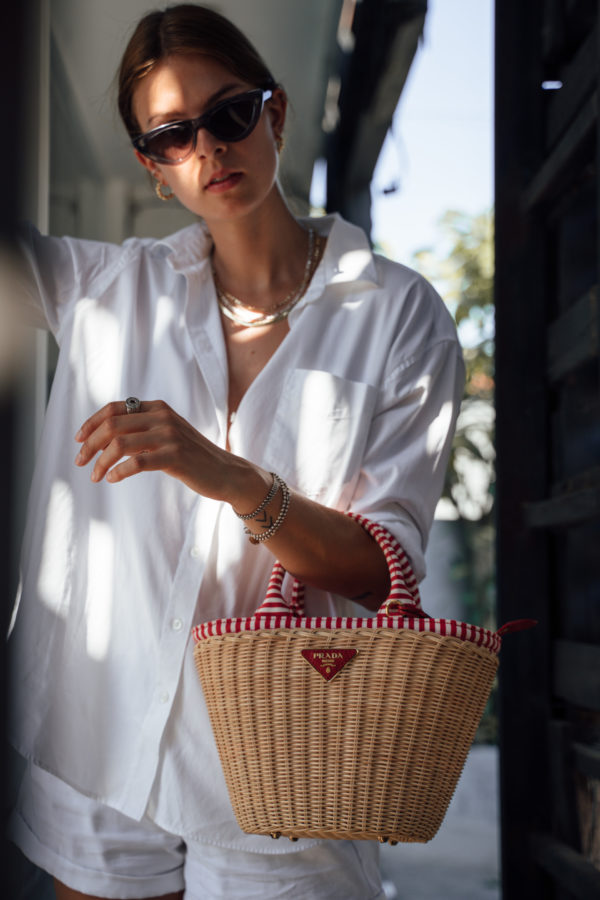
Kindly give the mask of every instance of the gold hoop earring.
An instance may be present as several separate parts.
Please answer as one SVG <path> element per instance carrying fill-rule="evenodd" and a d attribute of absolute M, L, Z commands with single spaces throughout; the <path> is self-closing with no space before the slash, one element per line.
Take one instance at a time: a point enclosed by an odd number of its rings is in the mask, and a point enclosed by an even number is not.
<path fill-rule="evenodd" d="M 174 196 L 174 193 L 172 191 L 168 194 L 163 194 L 163 188 L 164 186 L 158 179 L 155 183 L 155 192 L 157 196 L 160 200 L 165 201 L 171 200 Z"/>
<path fill-rule="evenodd" d="M 279 154 L 282 152 L 285 142 L 284 138 L 281 134 L 277 134 L 275 138 L 275 142 L 277 151 Z"/>

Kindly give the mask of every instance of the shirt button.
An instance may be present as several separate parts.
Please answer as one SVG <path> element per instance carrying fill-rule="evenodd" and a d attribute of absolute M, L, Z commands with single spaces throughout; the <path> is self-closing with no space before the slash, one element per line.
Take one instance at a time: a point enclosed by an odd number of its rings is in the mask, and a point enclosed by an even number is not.
<path fill-rule="evenodd" d="M 171 626 L 174 631 L 179 631 L 182 629 L 183 623 L 181 619 L 179 618 L 174 618 L 172 621 Z"/>
<path fill-rule="evenodd" d="M 159 699 L 162 704 L 167 703 L 169 699 L 169 693 L 166 691 L 162 691 L 159 695 Z"/>
<path fill-rule="evenodd" d="M 197 546 L 193 546 L 190 551 L 190 555 L 194 558 L 199 558 L 200 554 L 200 548 Z"/>

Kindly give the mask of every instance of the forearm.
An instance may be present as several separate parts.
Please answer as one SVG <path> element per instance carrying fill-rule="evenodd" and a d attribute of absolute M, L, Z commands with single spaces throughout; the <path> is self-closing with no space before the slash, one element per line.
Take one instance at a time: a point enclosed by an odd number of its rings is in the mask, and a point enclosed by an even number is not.
<path fill-rule="evenodd" d="M 288 511 L 280 527 L 265 543 L 288 572 L 304 583 L 354 600 L 375 611 L 389 594 L 389 579 L 387 563 L 379 546 L 359 524 L 347 516 L 313 501 L 296 492 L 292 492 Z M 235 512 L 245 514 L 252 512 L 266 496 L 272 483 L 272 476 L 265 470 L 239 459 L 235 467 L 235 475 L 231 480 L 228 498 Z M 252 535 L 259 535 L 277 519 L 282 505 L 282 493 L 280 489 L 256 519 L 240 521 L 240 527 L 246 526 Z"/>

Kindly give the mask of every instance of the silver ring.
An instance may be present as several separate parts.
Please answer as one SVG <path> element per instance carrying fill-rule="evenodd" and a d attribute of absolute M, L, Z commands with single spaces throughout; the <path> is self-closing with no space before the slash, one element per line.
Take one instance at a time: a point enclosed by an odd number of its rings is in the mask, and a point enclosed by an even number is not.
<path fill-rule="evenodd" d="M 141 408 L 141 401 L 137 398 L 132 396 L 125 399 L 126 412 L 127 414 L 140 412 Z"/>

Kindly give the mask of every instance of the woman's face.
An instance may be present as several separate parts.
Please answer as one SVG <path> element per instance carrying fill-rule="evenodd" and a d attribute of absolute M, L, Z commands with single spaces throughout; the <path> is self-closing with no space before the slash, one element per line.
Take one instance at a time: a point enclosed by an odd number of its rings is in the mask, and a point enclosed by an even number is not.
<path fill-rule="evenodd" d="M 203 128 L 198 131 L 195 151 L 186 161 L 175 165 L 162 165 L 148 159 L 136 151 L 139 161 L 164 185 L 168 185 L 184 206 L 205 219 L 208 225 L 245 216 L 260 208 L 276 192 L 277 155 L 275 135 L 281 133 L 285 119 L 286 100 L 283 91 L 275 89 L 271 99 L 266 102 L 258 124 L 248 137 L 238 142 L 228 143 L 219 140 Z M 203 55 L 179 54 L 167 58 L 139 82 L 133 97 L 133 109 L 142 133 L 169 122 L 199 117 L 219 102 L 257 86 L 239 79 L 217 60 Z"/>

